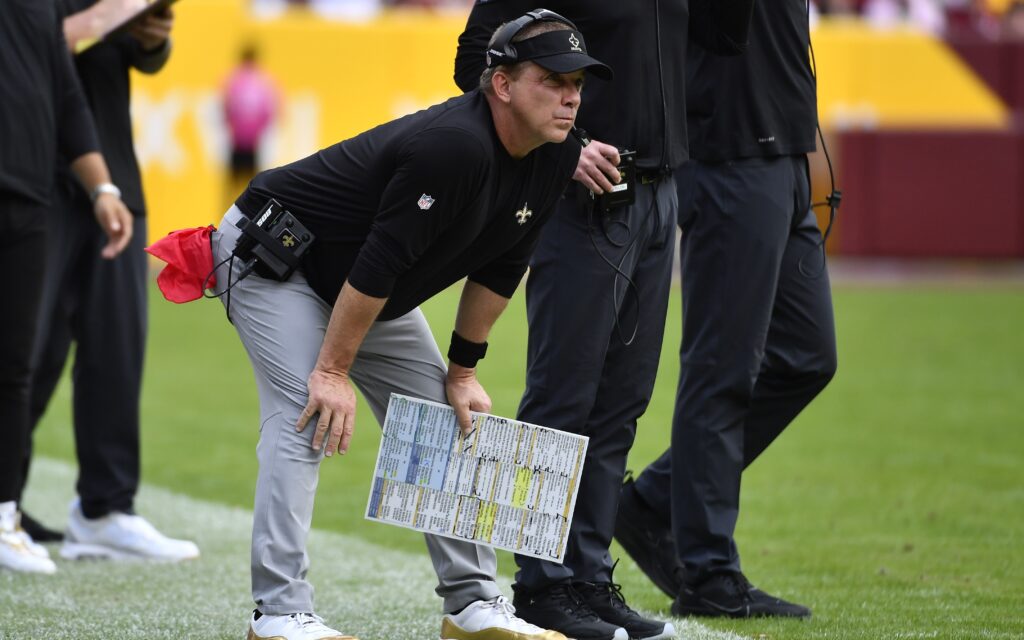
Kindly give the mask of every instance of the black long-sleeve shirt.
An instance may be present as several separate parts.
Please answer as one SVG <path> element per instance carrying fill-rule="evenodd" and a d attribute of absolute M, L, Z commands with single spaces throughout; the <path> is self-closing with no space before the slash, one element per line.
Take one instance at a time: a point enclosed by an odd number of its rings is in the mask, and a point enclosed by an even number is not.
<path fill-rule="evenodd" d="M 99 148 L 93 123 L 63 37 L 63 31 L 52 2 L 33 0 L 3 0 L 0 4 L 0 192 L 46 205 L 50 204 L 58 149 L 63 157 L 73 160 Z"/>
<path fill-rule="evenodd" d="M 644 169 L 674 169 L 687 159 L 684 73 L 688 36 L 697 39 L 709 49 L 723 53 L 739 53 L 746 43 L 752 0 L 550 0 L 542 5 L 573 21 L 585 36 L 589 53 L 612 68 L 615 75 L 612 81 L 588 79 L 576 123 L 596 140 L 637 151 L 637 166 Z M 459 41 L 454 77 L 459 87 L 466 91 L 476 87 L 485 65 L 486 46 L 494 30 L 502 23 L 514 19 L 537 6 L 536 0 L 477 0 Z"/>
<path fill-rule="evenodd" d="M 75 57 L 75 67 L 93 116 L 102 152 L 109 168 L 112 181 L 121 189 L 123 202 L 136 215 L 145 215 L 145 204 L 139 167 L 134 150 L 130 105 L 130 69 L 134 68 L 144 73 L 155 73 L 163 67 L 170 55 L 170 43 L 152 53 L 144 51 L 140 43 L 129 35 L 123 33 L 101 41 Z M 61 187 L 87 203 L 87 194 L 67 168 L 65 163 L 60 163 L 59 180 Z M 65 17 L 84 10 L 95 4 L 95 0 L 58 0 L 59 14 Z"/>
<path fill-rule="evenodd" d="M 278 200 L 317 236 L 301 267 L 311 287 L 327 304 L 333 304 L 345 280 L 365 295 L 390 298 L 378 318 L 384 320 L 399 317 L 465 276 L 502 296 L 510 297 L 524 274 L 542 226 L 575 170 L 581 148 L 574 142 L 542 145 L 521 159 L 511 158 L 498 138 L 486 98 L 477 90 L 420 112 L 389 122 L 296 162 L 258 174 L 236 203 L 245 216 L 254 217 L 270 197 Z"/>
<path fill-rule="evenodd" d="M 688 123 L 691 156 L 701 161 L 716 162 L 745 158 L 812 153 L 815 148 L 816 104 L 815 86 L 808 55 L 809 37 L 808 17 L 805 0 L 778 0 L 774 2 L 757 2 L 754 10 L 747 52 L 741 56 L 727 58 L 711 54 L 698 44 L 691 43 L 687 65 Z"/>

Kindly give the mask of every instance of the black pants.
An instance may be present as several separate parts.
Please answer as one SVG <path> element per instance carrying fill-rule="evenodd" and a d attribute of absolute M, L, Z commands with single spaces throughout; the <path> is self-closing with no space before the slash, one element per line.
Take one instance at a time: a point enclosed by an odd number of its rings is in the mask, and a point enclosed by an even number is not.
<path fill-rule="evenodd" d="M 546 226 L 532 260 L 526 289 L 529 326 L 527 385 L 518 413 L 520 420 L 585 435 L 590 438 L 563 565 L 518 555 L 517 585 L 529 591 L 567 580 L 605 582 L 611 579 L 610 545 L 627 454 L 634 440 L 637 419 L 644 413 L 652 392 L 660 354 L 672 271 L 677 203 L 674 179 L 668 179 L 656 184 L 639 185 L 636 204 L 603 216 L 595 215 L 588 226 L 587 208 L 573 196 L 580 189 L 573 185 Z M 628 347 L 624 342 L 636 327 L 636 336 Z M 617 266 L 631 281 L 617 274 L 609 262 Z"/>
<path fill-rule="evenodd" d="M 30 427 L 29 394 L 31 375 L 32 348 L 35 342 L 46 260 L 47 207 L 0 192 L 0 271 L 5 277 L 3 311 L 0 315 L 0 503 L 18 499 L 22 477 L 22 451 L 27 441 Z"/>
<path fill-rule="evenodd" d="M 100 517 L 112 511 L 131 511 L 140 476 L 139 407 L 147 315 L 145 239 L 146 231 L 145 218 L 135 217 L 132 243 L 114 260 L 104 260 L 99 254 L 107 239 L 93 217 L 91 204 L 83 197 L 60 197 L 53 211 L 46 282 L 40 319 L 31 396 L 31 422 L 34 429 L 46 408 L 59 381 L 73 341 L 76 346 L 72 372 L 73 390 L 73 420 L 79 471 L 77 490 L 86 517 Z M 25 478 L 27 477 L 31 448 L 30 440 L 23 449 Z"/>
<path fill-rule="evenodd" d="M 738 516 L 741 472 L 754 461 L 831 379 L 836 369 L 835 335 L 829 279 L 817 243 L 822 239 L 809 205 L 809 183 L 805 156 L 740 161 L 713 165 L 690 161 L 677 175 L 683 202 L 680 213 L 683 301 L 683 333 L 671 448 L 641 474 L 636 485 L 643 499 L 671 520 L 679 554 L 687 569 L 688 579 L 695 582 L 716 571 L 741 569 L 733 536 Z"/>

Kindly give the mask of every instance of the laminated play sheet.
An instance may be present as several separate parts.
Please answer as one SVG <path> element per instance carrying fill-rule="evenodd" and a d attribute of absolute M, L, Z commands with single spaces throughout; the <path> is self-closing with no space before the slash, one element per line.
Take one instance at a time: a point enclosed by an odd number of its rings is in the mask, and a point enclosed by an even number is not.
<path fill-rule="evenodd" d="M 586 437 L 488 414 L 473 413 L 473 430 L 464 437 L 458 428 L 454 410 L 450 406 L 400 395 L 391 394 L 367 510 L 367 518 L 438 535 L 475 542 L 559 563 L 563 560 L 588 441 Z"/>

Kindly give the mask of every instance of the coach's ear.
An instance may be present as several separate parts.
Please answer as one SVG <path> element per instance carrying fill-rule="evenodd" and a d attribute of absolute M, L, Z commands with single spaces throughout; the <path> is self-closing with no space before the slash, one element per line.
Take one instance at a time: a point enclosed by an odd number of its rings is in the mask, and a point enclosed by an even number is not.
<path fill-rule="evenodd" d="M 508 72 L 503 69 L 499 69 L 494 72 L 491 79 L 491 83 L 494 95 L 503 103 L 508 104 L 511 102 L 511 85 L 514 80 L 512 76 Z"/>

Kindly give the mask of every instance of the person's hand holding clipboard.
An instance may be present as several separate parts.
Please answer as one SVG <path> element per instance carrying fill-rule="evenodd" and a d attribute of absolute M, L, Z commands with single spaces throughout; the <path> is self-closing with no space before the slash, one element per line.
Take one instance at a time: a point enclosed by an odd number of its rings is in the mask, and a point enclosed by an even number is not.
<path fill-rule="evenodd" d="M 101 0 L 87 10 L 69 17 L 65 25 L 65 32 L 70 46 L 75 53 L 80 53 L 100 41 L 120 33 L 127 33 L 139 41 L 143 48 L 149 50 L 157 48 L 168 38 L 173 22 L 173 15 L 171 5 L 178 0 Z"/>
<path fill-rule="evenodd" d="M 173 11 L 170 5 L 178 0 L 157 0 L 124 23 L 123 29 L 139 42 L 145 51 L 151 51 L 161 46 L 169 37 L 173 22 Z M 122 30 L 114 29 L 107 37 Z"/>

